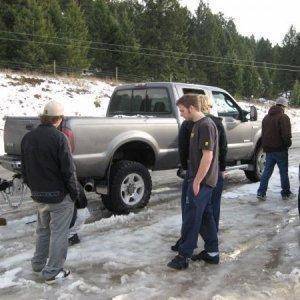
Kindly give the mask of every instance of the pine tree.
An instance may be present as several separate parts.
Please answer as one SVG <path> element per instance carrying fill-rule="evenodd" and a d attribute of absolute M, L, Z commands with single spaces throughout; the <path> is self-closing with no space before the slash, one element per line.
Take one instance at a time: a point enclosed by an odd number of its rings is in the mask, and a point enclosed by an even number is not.
<path fill-rule="evenodd" d="M 266 66 L 266 64 L 264 64 L 262 69 L 259 70 L 259 72 L 261 80 L 261 86 L 260 95 L 266 98 L 270 98 L 272 95 L 272 82 L 271 77 L 269 71 Z"/>
<path fill-rule="evenodd" d="M 53 31 L 50 24 L 46 22 L 44 15 L 43 6 L 34 0 L 27 0 L 26 5 L 15 6 L 14 13 L 15 11 L 14 18 L 13 31 L 16 32 L 15 37 L 17 44 L 17 49 L 15 59 L 21 63 L 24 67 L 36 69 L 48 63 L 47 49 L 50 42 L 48 38 L 52 33 Z"/>
<path fill-rule="evenodd" d="M 89 50 L 89 57 L 92 61 L 92 67 L 101 70 L 107 71 L 114 70 L 115 66 L 115 55 L 119 51 L 114 51 L 115 47 L 110 46 L 110 44 L 115 44 L 116 38 L 119 29 L 118 24 L 116 19 L 113 15 L 108 5 L 107 1 L 103 0 L 98 0 L 92 1 L 88 0 L 82 7 L 89 33 L 90 39 L 94 42 L 98 42 L 91 45 L 93 49 Z"/>
<path fill-rule="evenodd" d="M 297 79 L 294 84 L 291 96 L 291 104 L 295 105 L 300 106 L 300 83 Z"/>
<path fill-rule="evenodd" d="M 247 98 L 256 97 L 259 95 L 259 92 L 261 88 L 260 85 L 261 84 L 258 72 L 256 68 L 252 65 L 251 67 L 245 67 L 243 77 L 243 93 Z"/>
<path fill-rule="evenodd" d="M 145 71 L 144 72 L 149 75 L 153 74 L 153 77 L 160 80 L 169 80 L 170 78 L 175 81 L 183 80 L 186 76 L 187 73 L 185 60 L 181 59 L 182 55 L 178 54 L 173 54 L 172 52 L 177 52 L 184 53 L 188 51 L 187 43 L 188 23 L 189 13 L 186 8 L 181 8 L 177 0 L 148 0 L 141 15 L 141 24 L 139 38 L 142 47 L 156 49 L 160 49 L 171 52 L 164 52 L 164 53 L 155 50 L 156 56 L 142 56 L 141 61 Z"/>
<path fill-rule="evenodd" d="M 132 77 L 132 75 L 141 76 L 140 71 L 141 73 L 142 68 L 139 64 L 140 58 L 139 50 L 140 46 L 136 36 L 135 21 L 136 15 L 135 17 L 137 3 L 130 1 L 122 2 L 117 1 L 112 3 L 110 7 L 113 15 L 116 20 L 116 22 L 118 29 L 116 32 L 114 43 L 121 46 L 114 47 L 121 51 L 113 53 L 115 66 L 119 68 L 120 76 L 124 76 L 129 79 L 134 79 L 137 77 Z"/>
<path fill-rule="evenodd" d="M 90 45 L 90 42 L 88 38 L 88 31 L 83 14 L 80 10 L 79 6 L 74 2 L 76 1 L 71 1 L 66 10 L 64 14 L 63 22 L 61 30 L 61 35 L 63 38 L 63 56 L 65 63 L 65 67 L 71 68 L 75 71 L 79 71 L 80 69 L 89 68 L 90 63 L 87 57 Z"/>

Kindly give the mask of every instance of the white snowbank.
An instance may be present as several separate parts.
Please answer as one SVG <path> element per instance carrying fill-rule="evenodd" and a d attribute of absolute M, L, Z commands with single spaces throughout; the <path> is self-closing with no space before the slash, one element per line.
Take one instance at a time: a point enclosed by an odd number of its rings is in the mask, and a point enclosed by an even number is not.
<path fill-rule="evenodd" d="M 114 90 L 114 86 L 96 79 L 78 79 L 62 77 L 55 78 L 47 76 L 27 75 L 14 73 L 0 72 L 0 85 L 1 89 L 0 98 L 0 153 L 4 153 L 3 144 L 3 138 L 4 116 L 36 116 L 40 114 L 45 104 L 51 100 L 55 100 L 64 104 L 66 115 L 73 116 L 105 116 L 110 96 Z"/>

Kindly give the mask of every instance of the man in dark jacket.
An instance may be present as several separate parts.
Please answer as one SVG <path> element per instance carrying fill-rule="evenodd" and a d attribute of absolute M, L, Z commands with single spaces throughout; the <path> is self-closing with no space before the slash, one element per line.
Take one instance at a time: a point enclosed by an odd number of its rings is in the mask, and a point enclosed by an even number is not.
<path fill-rule="evenodd" d="M 21 144 L 22 160 L 22 175 L 25 182 L 31 190 L 31 196 L 37 204 L 37 209 L 38 213 L 36 235 L 36 249 L 32 261 L 32 267 L 35 272 L 42 272 L 43 277 L 48 284 L 59 278 L 63 278 L 68 276 L 70 271 L 62 269 L 67 255 L 69 226 L 73 215 L 74 203 L 79 197 L 79 190 L 73 160 L 70 151 L 68 141 L 65 135 L 56 128 L 62 123 L 63 111 L 63 107 L 59 102 L 51 101 L 45 106 L 44 111 L 40 118 L 42 123 L 35 129 L 26 134 L 22 140 Z"/>
<path fill-rule="evenodd" d="M 289 117 L 284 112 L 285 107 L 288 105 L 288 99 L 281 97 L 276 100 L 276 105 L 271 107 L 268 113 L 264 118 L 262 122 L 262 146 L 265 153 L 266 151 L 266 164 L 260 181 L 260 185 L 256 195 L 259 200 L 265 200 L 269 180 L 273 172 L 276 163 L 280 172 L 281 184 L 282 192 L 281 190 L 282 199 L 286 200 L 292 196 L 290 189 L 290 186 L 288 174 L 288 148 L 292 145 L 291 125 Z"/>

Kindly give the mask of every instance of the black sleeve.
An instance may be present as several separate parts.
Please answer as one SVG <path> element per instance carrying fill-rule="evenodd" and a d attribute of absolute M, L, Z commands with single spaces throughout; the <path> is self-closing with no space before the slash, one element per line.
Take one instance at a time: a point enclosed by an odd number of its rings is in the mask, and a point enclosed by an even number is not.
<path fill-rule="evenodd" d="M 78 183 L 76 174 L 76 170 L 70 150 L 66 137 L 62 136 L 60 139 L 59 152 L 58 157 L 59 155 L 60 169 L 65 186 L 68 191 L 69 191 L 71 199 L 75 202 L 79 200 L 80 194 L 79 183 Z"/>
<path fill-rule="evenodd" d="M 291 125 L 290 120 L 288 116 L 284 114 L 279 120 L 279 126 L 282 142 L 285 148 L 287 148 L 291 147 L 292 143 Z"/>
<path fill-rule="evenodd" d="M 21 142 L 21 172 L 23 180 L 25 184 L 28 184 L 27 179 L 26 169 L 25 165 L 24 148 L 24 138 L 25 138 L 24 136 Z"/>
<path fill-rule="evenodd" d="M 219 136 L 219 169 L 221 172 L 225 171 L 226 167 L 226 159 L 228 148 L 227 143 L 227 139 L 225 129 L 223 125 L 221 120 L 220 120 L 217 127 Z"/>
<path fill-rule="evenodd" d="M 184 170 L 187 170 L 187 163 L 189 155 L 189 151 L 190 135 L 192 130 L 193 124 L 193 122 L 188 121 L 184 121 L 181 126 L 179 130 L 178 143 L 178 148 L 180 160 L 181 165 Z"/>

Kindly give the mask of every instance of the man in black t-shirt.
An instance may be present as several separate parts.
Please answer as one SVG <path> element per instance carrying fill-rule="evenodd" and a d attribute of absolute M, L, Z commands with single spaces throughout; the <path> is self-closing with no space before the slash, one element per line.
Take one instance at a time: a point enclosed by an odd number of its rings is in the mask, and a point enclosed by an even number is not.
<path fill-rule="evenodd" d="M 193 255 L 193 251 L 197 246 L 198 234 L 204 215 L 206 221 L 203 225 L 203 238 L 205 242 L 205 249 L 202 259 L 210 263 L 219 263 L 218 240 L 216 226 L 212 213 L 211 194 L 213 189 L 216 185 L 218 178 L 218 134 L 217 129 L 213 121 L 202 113 L 199 107 L 198 95 L 190 94 L 186 94 L 177 101 L 176 105 L 178 106 L 181 116 L 188 120 L 194 121 L 194 125 L 191 133 L 189 151 L 189 158 L 187 176 L 188 181 L 183 215 L 183 219 L 181 237 L 182 240 L 178 249 L 178 254 L 172 261 L 168 263 L 168 267 L 180 270 L 188 268 L 189 258 Z"/>

